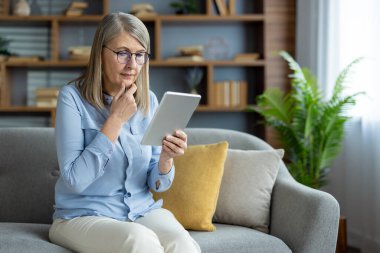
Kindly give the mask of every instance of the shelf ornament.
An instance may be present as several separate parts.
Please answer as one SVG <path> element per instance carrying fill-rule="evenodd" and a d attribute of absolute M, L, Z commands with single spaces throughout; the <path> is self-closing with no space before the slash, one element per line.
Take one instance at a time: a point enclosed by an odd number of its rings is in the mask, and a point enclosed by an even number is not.
<path fill-rule="evenodd" d="M 29 3 L 25 0 L 19 0 L 14 6 L 13 10 L 13 14 L 19 16 L 29 16 L 31 12 L 31 9 Z"/>

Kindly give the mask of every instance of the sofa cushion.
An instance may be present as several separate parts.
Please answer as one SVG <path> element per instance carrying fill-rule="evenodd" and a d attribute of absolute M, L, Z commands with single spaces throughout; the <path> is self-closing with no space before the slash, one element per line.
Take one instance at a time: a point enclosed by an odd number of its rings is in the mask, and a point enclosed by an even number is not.
<path fill-rule="evenodd" d="M 216 230 L 211 220 L 215 211 L 221 182 L 222 178 L 228 145 L 227 141 L 214 144 L 189 146 L 184 155 L 174 159 L 175 167 L 176 168 L 174 181 L 171 187 L 168 191 L 160 193 L 154 193 L 154 199 L 163 199 L 163 207 L 171 211 L 182 225 L 187 229 L 196 230 L 211 231 Z"/>
<path fill-rule="evenodd" d="M 71 251 L 59 246 L 49 242 L 48 236 L 50 225 L 46 224 L 17 223 L 0 223 L 0 252 L 15 252 L 19 253 L 26 252 L 53 253 L 69 253 L 73 251 Z"/>
<path fill-rule="evenodd" d="M 54 186 L 59 174 L 59 169 L 55 145 L 54 133 L 54 129 L 46 128 L 13 128 L 9 129 L 1 129 L 0 134 L 1 146 L 0 157 L 0 222 L 14 222 L 41 223 L 48 224 L 52 222 L 53 207 L 54 201 Z"/>
<path fill-rule="evenodd" d="M 203 253 L 278 253 L 291 253 L 291 251 L 287 245 L 281 240 L 271 235 L 266 234 L 253 229 L 244 227 L 224 224 L 214 224 L 216 227 L 216 231 L 208 232 L 190 231 L 190 235 L 195 239 L 200 246 Z"/>
<path fill-rule="evenodd" d="M 259 230 L 263 232 L 268 232 L 270 210 L 271 197 L 272 191 L 279 168 L 281 160 L 284 154 L 284 150 L 272 150 L 258 151 L 252 150 L 248 151 L 242 150 L 235 150 L 229 149 L 225 165 L 225 169 L 216 210 L 214 217 L 215 222 L 245 226 Z"/>

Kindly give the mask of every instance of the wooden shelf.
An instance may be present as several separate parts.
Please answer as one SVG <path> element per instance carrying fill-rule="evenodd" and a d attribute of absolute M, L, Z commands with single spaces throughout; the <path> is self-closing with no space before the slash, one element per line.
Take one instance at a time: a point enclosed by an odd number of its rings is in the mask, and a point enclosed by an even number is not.
<path fill-rule="evenodd" d="M 15 113 L 26 114 L 24 113 L 31 114 L 29 113 L 36 114 L 42 114 L 40 113 L 47 114 L 50 118 L 50 126 L 53 127 L 55 126 L 55 122 L 56 108 L 54 107 L 45 107 L 27 106 L 0 106 L 0 114 L 3 113 L 10 113 L 14 114 Z"/>
<path fill-rule="evenodd" d="M 2 15 L 4 16 L 0 16 L 0 21 L 6 21 L 23 22 L 27 21 L 44 22 L 60 21 L 65 22 L 70 22 L 87 21 L 96 22 L 100 21 L 103 17 L 103 15 L 92 15 L 72 16 L 63 16 L 65 15 L 57 16 L 20 16 L 6 15 Z"/>
<path fill-rule="evenodd" d="M 175 22 L 235 22 L 233 21 L 240 22 L 261 22 L 265 20 L 265 16 L 261 14 L 252 14 L 248 15 L 233 15 L 229 16 L 209 15 L 160 15 L 149 17 L 142 17 L 141 20 L 144 21 L 152 21 Z"/>
<path fill-rule="evenodd" d="M 150 66 L 167 67 L 174 67 L 178 66 L 182 67 L 195 66 L 239 66 L 243 67 L 245 66 L 250 67 L 248 66 L 256 67 L 254 66 L 260 67 L 264 67 L 266 63 L 265 60 L 247 61 L 220 60 L 216 61 L 217 60 L 193 61 L 178 61 L 156 60 L 150 60 L 149 62 Z M 46 60 L 48 61 L 39 61 L 8 62 L 6 61 L 1 63 L 7 67 L 85 67 L 88 62 L 84 60 L 70 60 L 52 61 Z"/>
<path fill-rule="evenodd" d="M 182 67 L 195 66 L 211 66 L 209 67 L 216 66 L 257 66 L 261 67 L 265 66 L 265 60 L 247 61 L 241 62 L 229 60 L 220 60 L 216 61 L 216 60 L 194 61 L 186 61 L 154 60 L 150 60 L 150 65 L 152 66 L 169 67 L 178 66 Z"/>
<path fill-rule="evenodd" d="M 246 112 L 246 106 L 232 107 L 215 106 L 215 94 L 213 85 L 222 79 L 246 80 L 248 85 L 247 103 L 254 104 L 254 97 L 268 87 L 276 87 L 285 90 L 289 87 L 288 66 L 275 52 L 285 50 L 294 54 L 294 36 L 295 0 L 251 0 L 237 1 L 241 6 L 237 8 L 238 14 L 222 16 L 215 13 L 214 0 L 199 1 L 204 5 L 205 14 L 189 15 L 182 15 L 160 14 L 148 17 L 138 17 L 146 23 L 151 37 L 152 54 L 156 57 L 149 60 L 150 68 L 171 68 L 174 72 L 176 68 L 201 67 L 205 72 L 199 89 L 207 104 L 202 104 L 197 108 L 197 112 Z M 18 67 L 22 73 L 25 69 L 53 71 L 69 69 L 77 71 L 87 66 L 87 60 L 69 60 L 64 47 L 68 47 L 70 42 L 61 37 L 65 29 L 75 29 L 76 24 L 96 27 L 97 23 L 109 12 L 110 0 L 100 0 L 103 9 L 96 14 L 71 17 L 62 15 L 30 16 L 12 16 L 8 12 L 12 0 L 3 0 L 3 10 L 0 16 L 0 24 L 25 28 L 40 26 L 49 30 L 46 40 L 50 43 L 48 49 L 47 60 L 40 61 L 0 62 L 0 113 L 45 113 L 53 119 L 55 118 L 55 108 L 47 108 L 23 106 L 12 106 L 12 92 L 17 92 L 16 85 L 26 86 L 26 83 L 12 83 L 15 79 L 13 75 L 18 74 Z M 253 61 L 216 60 L 192 61 L 170 61 L 164 59 L 163 55 L 168 56 L 176 53 L 173 47 L 169 52 L 163 51 L 165 40 L 164 35 L 168 28 L 176 27 L 202 27 L 202 34 L 208 34 L 208 29 L 218 28 L 224 31 L 224 26 L 233 29 L 238 30 L 242 37 L 239 48 L 230 48 L 230 53 L 246 53 L 259 53 L 260 59 Z M 181 30 L 176 30 L 176 36 L 180 36 Z M 210 38 L 216 35 L 209 31 Z M 199 36 L 195 31 L 194 36 Z M 233 75 L 228 75 L 229 70 Z"/>
<path fill-rule="evenodd" d="M 229 107 L 215 106 L 199 105 L 196 110 L 196 111 L 201 112 L 242 112 L 246 111 L 246 109 L 247 107 L 238 106 L 240 107 Z"/>
<path fill-rule="evenodd" d="M 7 67 L 84 67 L 87 65 L 88 61 L 83 60 L 68 60 L 56 61 L 52 61 L 46 60 L 48 61 L 37 61 L 9 62 L 3 62 L 3 64 Z"/>
<path fill-rule="evenodd" d="M 243 15 L 220 16 L 218 15 L 205 15 L 201 14 L 199 15 L 160 15 L 145 17 L 141 17 L 140 19 L 145 22 L 159 21 L 166 22 L 236 22 L 261 22 L 265 21 L 265 16 L 261 14 Z M 0 21 L 13 21 L 17 22 L 32 21 L 48 22 L 55 21 L 67 22 L 90 21 L 94 22 L 99 21 L 103 18 L 103 15 L 92 15 L 70 16 L 59 15 L 59 16 L 44 15 L 38 16 L 24 16 L 4 15 L 0 15 Z"/>
<path fill-rule="evenodd" d="M 0 108 L 0 112 L 37 112 L 50 112 L 54 110 L 55 112 L 55 107 L 45 107 L 27 106 L 1 106 Z"/>

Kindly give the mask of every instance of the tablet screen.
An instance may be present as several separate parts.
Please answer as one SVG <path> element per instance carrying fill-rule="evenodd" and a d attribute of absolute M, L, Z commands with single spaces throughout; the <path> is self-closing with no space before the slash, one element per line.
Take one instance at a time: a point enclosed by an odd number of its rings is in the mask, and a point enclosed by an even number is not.
<path fill-rule="evenodd" d="M 141 144 L 146 145 L 150 145 L 161 146 L 164 137 L 169 134 L 173 134 L 175 130 L 181 130 L 185 129 L 193 113 L 200 102 L 201 96 L 193 94 L 185 93 L 173 92 L 167 91 L 164 95 L 147 129 L 141 142 Z"/>

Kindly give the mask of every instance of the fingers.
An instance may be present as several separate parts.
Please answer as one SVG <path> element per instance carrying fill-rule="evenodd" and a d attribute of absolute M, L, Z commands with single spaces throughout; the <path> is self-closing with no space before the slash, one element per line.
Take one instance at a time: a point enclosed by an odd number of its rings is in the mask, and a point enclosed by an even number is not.
<path fill-rule="evenodd" d="M 163 147 L 164 151 L 166 151 L 170 156 L 171 157 L 180 156 L 178 155 L 183 155 L 185 151 L 185 148 L 182 148 L 175 144 L 167 140 L 164 140 L 163 143 Z"/>
<path fill-rule="evenodd" d="M 187 137 L 185 133 L 181 131 L 177 131 L 172 135 L 167 135 L 164 140 L 165 140 L 181 148 L 186 149 L 187 147 Z"/>
<path fill-rule="evenodd" d="M 175 136 L 181 139 L 186 142 L 187 142 L 187 136 L 185 132 L 181 130 L 176 130 L 174 133 Z"/>
<path fill-rule="evenodd" d="M 180 155 L 183 155 L 187 147 L 187 136 L 183 131 L 179 130 L 176 130 L 173 135 L 167 135 L 163 141 L 163 148 L 166 152 L 170 153 L 172 157 Z"/>
<path fill-rule="evenodd" d="M 119 91 L 115 97 L 116 100 L 118 100 L 123 93 L 124 95 L 126 88 L 126 84 L 124 83 L 123 82 Z"/>
<path fill-rule="evenodd" d="M 123 82 L 121 85 L 122 87 L 114 98 L 111 107 L 111 113 L 113 113 L 119 117 L 123 122 L 127 121 L 137 110 L 137 105 L 135 99 L 133 95 L 136 91 L 138 87 L 133 83 L 127 90 L 127 86 L 128 85 Z"/>
<path fill-rule="evenodd" d="M 133 96 L 133 94 L 137 91 L 137 87 L 135 83 L 133 83 L 130 88 L 126 91 L 126 95 L 129 96 Z"/>

